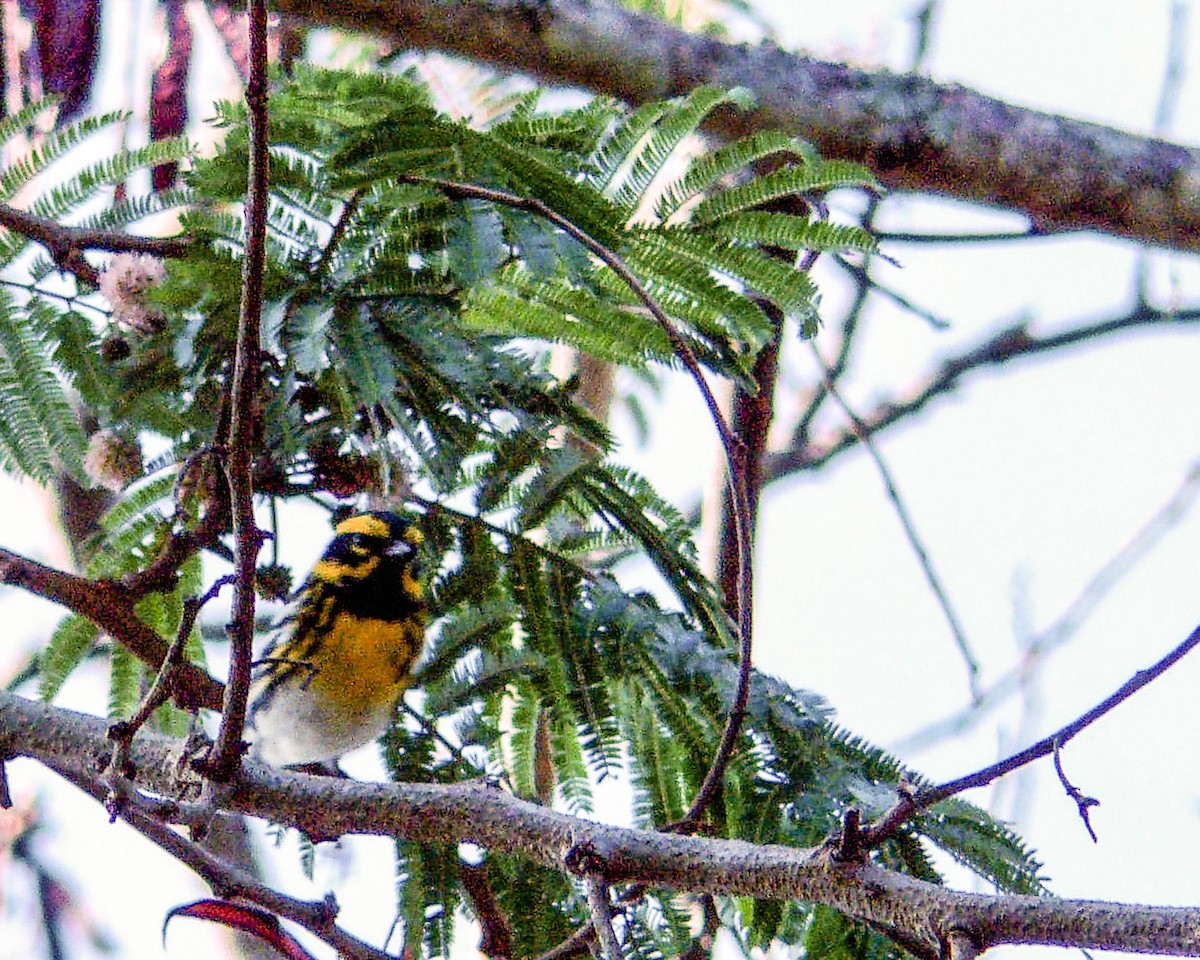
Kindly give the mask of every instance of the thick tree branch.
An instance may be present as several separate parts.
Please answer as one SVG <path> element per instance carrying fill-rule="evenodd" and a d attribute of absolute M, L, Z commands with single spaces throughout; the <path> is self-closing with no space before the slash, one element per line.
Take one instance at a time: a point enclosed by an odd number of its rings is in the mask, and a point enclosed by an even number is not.
<path fill-rule="evenodd" d="M 162 664 L 169 647 L 164 638 L 138 618 L 135 609 L 137 594 L 118 582 L 106 580 L 91 580 L 43 565 L 22 556 L 0 548 L 0 583 L 18 587 L 63 606 L 94 623 L 146 663 L 156 668 Z M 183 709 L 199 708 L 220 709 L 223 686 L 193 663 L 181 663 L 171 672 L 170 687 L 172 698 Z"/>
<path fill-rule="evenodd" d="M 113 231 L 64 226 L 56 222 L 0 203 L 0 226 L 18 233 L 44 246 L 60 269 L 72 272 L 89 284 L 96 285 L 99 279 L 97 271 L 83 257 L 84 250 L 99 250 L 113 252 L 143 253 L 165 258 L 184 256 L 192 240 L 186 237 L 158 238 L 138 237 Z"/>
<path fill-rule="evenodd" d="M 980 950 L 1002 943 L 1032 943 L 1179 955 L 1200 955 L 1200 908 L 1138 906 L 1089 901 L 956 892 L 867 864 L 838 863 L 825 848 L 807 849 L 690 837 L 612 826 L 567 816 L 515 798 L 498 789 L 472 784 L 372 784 L 286 772 L 247 761 L 229 784 L 215 792 L 215 802 L 224 810 L 265 817 L 321 837 L 357 833 L 397 836 L 429 842 L 471 842 L 502 849 L 564 871 L 568 854 L 584 845 L 600 860 L 609 883 L 636 881 L 686 892 L 728 894 L 825 903 L 868 923 L 902 931 L 934 954 L 953 935 L 967 935 Z M 105 721 L 0 693 L 0 755 L 30 757 L 64 771 L 90 777 L 109 761 Z M 130 749 L 130 779 L 135 786 L 172 797 L 201 789 L 180 762 L 182 743 L 143 731 Z"/>
<path fill-rule="evenodd" d="M 734 137 L 759 129 L 778 129 L 811 141 L 824 156 L 865 162 L 888 187 L 925 191 L 1023 212 L 1038 232 L 1090 229 L 1183 250 L 1200 250 L 1200 151 L 1091 124 L 1017 107 L 964 88 L 885 70 L 869 72 L 790 53 L 770 44 L 741 47 L 686 33 L 655 19 L 596 0 L 359 0 L 334 5 L 310 0 L 274 0 L 275 10 L 314 24 L 335 26 L 391 38 L 402 46 L 435 49 L 534 75 L 544 80 L 583 86 L 636 103 L 684 94 L 700 83 L 747 87 L 758 97 L 758 108 L 743 114 L 725 113 L 714 120 L 715 132 Z"/>

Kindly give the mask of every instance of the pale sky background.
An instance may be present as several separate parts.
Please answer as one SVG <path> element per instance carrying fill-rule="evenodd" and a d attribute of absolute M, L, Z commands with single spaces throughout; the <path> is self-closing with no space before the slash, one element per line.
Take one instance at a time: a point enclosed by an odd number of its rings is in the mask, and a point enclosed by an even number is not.
<path fill-rule="evenodd" d="M 1088 580 L 1168 499 L 1196 460 L 1200 336 L 1164 330 L 1130 335 L 1095 349 L 982 375 L 879 444 L 984 666 L 984 686 L 1015 661 L 1014 602 L 1019 582 L 1033 631 L 1055 621 Z M 775 485 L 764 497 L 757 585 L 757 666 L 828 697 L 842 724 L 886 747 L 967 702 L 965 670 L 867 455 L 858 450 L 820 473 Z M 1028 771 L 1015 825 L 1043 859 L 1055 893 L 1063 896 L 1180 904 L 1200 902 L 1200 780 L 1195 744 L 1200 660 L 1187 661 L 1071 743 L 1062 760 L 1077 787 L 1103 801 L 1091 814 L 1101 842 L 1093 845 L 1046 761 Z M 1001 246 L 888 248 L 900 266 L 880 266 L 876 276 L 953 323 L 942 333 L 895 309 L 877 306 L 865 328 L 859 367 L 843 388 L 849 402 L 862 411 L 889 385 L 908 385 L 929 360 L 985 338 L 990 330 L 1027 315 L 1037 333 L 1120 313 L 1131 304 L 1136 248 L 1118 241 L 1072 237 Z M 1169 3 L 942 1 L 926 70 L 938 81 L 957 82 L 1016 103 L 1143 133 L 1151 127 L 1163 73 Z M 1046 664 L 1025 719 L 1013 703 L 970 735 L 902 758 L 936 780 L 967 773 L 1071 720 L 1175 645 L 1200 621 L 1195 560 L 1200 510 L 1188 514 L 1152 555 L 1114 589 L 1069 645 Z M 53 810 L 39 850 L 80 885 L 83 901 L 126 946 L 121 957 L 212 957 L 216 929 L 195 921 L 175 921 L 164 955 L 158 934 L 164 912 L 207 891 L 169 859 L 27 762 L 10 764 L 10 781 L 18 798 L 36 790 Z M 911 56 L 913 0 L 761 3 L 780 25 L 781 43 L 868 67 L 903 69 Z M 390 926 L 394 867 L 387 840 L 353 842 L 353 879 L 347 854 L 322 848 L 315 886 L 292 876 L 293 845 L 268 854 L 290 891 L 311 897 L 335 890 L 347 928 L 375 943 Z M 681 381 L 669 387 L 658 409 L 673 422 L 645 451 L 627 444 L 628 459 L 680 505 L 691 504 L 708 472 L 678 468 L 710 461 L 714 447 L 694 390 Z M 1020 227 L 1019 217 L 951 203 L 893 199 L 884 225 L 927 232 Z M 19 551 L 59 559 L 33 491 L 4 495 L 3 544 Z M 1200 304 L 1197 258 L 1163 253 L 1151 255 L 1151 293 L 1156 303 Z M 44 608 L 12 591 L 0 598 L 10 630 L 0 652 L 0 676 L 12 652 L 46 636 Z M 13 890 L 0 922 L 0 960 L 28 957 L 27 891 Z M 1200 143 L 1200 68 L 1190 63 L 1170 139 Z M 82 679 L 63 693 L 63 704 L 102 713 L 103 699 Z M 305 543 L 290 535 L 297 569 L 310 564 L 326 536 L 322 527 Z M 829 311 L 847 295 L 829 270 L 818 269 Z M 1191 10 L 1186 48 L 1193 62 L 1200 55 L 1200 10 Z M 812 382 L 811 360 L 798 348 L 790 359 L 795 382 Z M 145 101 L 114 80 L 105 107 Z M 369 776 L 373 758 L 363 754 L 346 766 Z M 1011 783 L 996 812 L 1012 815 Z M 965 797 L 986 806 L 997 798 L 976 790 Z M 80 869 L 85 859 L 106 865 L 102 874 Z M 142 5 L 108 3 L 135 16 Z M 615 803 L 601 815 L 621 818 Z"/>

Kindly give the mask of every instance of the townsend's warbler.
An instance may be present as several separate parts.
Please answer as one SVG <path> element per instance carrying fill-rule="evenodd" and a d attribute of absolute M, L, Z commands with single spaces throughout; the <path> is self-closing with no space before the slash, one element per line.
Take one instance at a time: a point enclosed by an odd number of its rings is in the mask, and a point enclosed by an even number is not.
<path fill-rule="evenodd" d="M 280 634 L 258 664 L 247 719 L 247 732 L 253 754 L 265 762 L 280 766 L 326 762 L 379 737 L 388 726 L 399 698 L 410 683 L 412 670 L 423 646 L 426 610 L 416 556 L 422 537 L 418 530 L 397 513 L 377 511 L 357 514 L 336 524 L 334 537 L 298 593 L 296 610 L 282 622 Z"/>

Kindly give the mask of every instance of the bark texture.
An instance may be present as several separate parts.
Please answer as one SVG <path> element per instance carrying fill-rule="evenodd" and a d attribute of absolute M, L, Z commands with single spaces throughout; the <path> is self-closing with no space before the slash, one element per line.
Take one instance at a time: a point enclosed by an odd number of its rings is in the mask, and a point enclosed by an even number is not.
<path fill-rule="evenodd" d="M 981 950 L 1002 943 L 1027 943 L 1200 956 L 1200 909 L 1015 896 L 991 896 L 954 891 L 863 863 L 837 863 L 830 848 L 804 849 L 684 836 L 611 826 L 564 815 L 481 784 L 373 784 L 280 771 L 248 760 L 232 782 L 203 789 L 202 781 L 189 771 L 183 743 L 142 731 L 131 748 L 127 773 L 133 786 L 182 802 L 177 811 L 183 820 L 197 811 L 186 809 L 204 793 L 215 809 L 268 818 L 328 839 L 348 833 L 381 834 L 431 842 L 472 842 L 509 851 L 555 869 L 571 870 L 571 863 L 586 863 L 609 883 L 636 881 L 686 892 L 739 895 L 824 903 L 897 934 L 929 956 L 937 956 L 952 939 L 966 937 Z M 33 757 L 54 769 L 93 779 L 107 768 L 111 752 L 106 721 L 0 693 L 0 758 Z"/>
<path fill-rule="evenodd" d="M 401 46 L 442 51 L 533 75 L 547 82 L 582 86 L 635 103 L 679 95 L 702 83 L 749 88 L 758 98 L 758 107 L 746 113 L 722 112 L 712 124 L 715 134 L 734 136 L 762 129 L 778 129 L 812 142 L 824 156 L 866 163 L 886 187 L 923 191 L 1023 212 L 1036 232 L 1092 230 L 1182 250 L 1200 249 L 1200 150 L 1018 107 L 965 88 L 883 70 L 870 72 L 795 54 L 769 44 L 748 47 L 690 34 L 659 21 L 594 0 L 353 0 L 335 5 L 308 0 L 274 0 L 275 10 L 314 25 L 334 26 L 386 37 Z"/>

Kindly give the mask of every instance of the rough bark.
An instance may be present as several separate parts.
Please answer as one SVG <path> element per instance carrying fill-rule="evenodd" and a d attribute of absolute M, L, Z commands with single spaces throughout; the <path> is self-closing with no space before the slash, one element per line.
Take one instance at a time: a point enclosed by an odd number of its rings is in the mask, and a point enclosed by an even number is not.
<path fill-rule="evenodd" d="M 981 950 L 1001 943 L 1028 943 L 1186 955 L 1200 955 L 1200 908 L 1142 906 L 1021 896 L 992 896 L 954 891 L 863 863 L 837 863 L 827 848 L 802 849 L 682 836 L 606 825 L 561 814 L 482 784 L 373 784 L 280 771 L 247 760 L 240 774 L 228 784 L 209 788 L 206 799 L 218 809 L 262 817 L 299 828 L 313 836 L 334 837 L 347 833 L 381 834 L 431 842 L 471 842 L 503 849 L 558 870 L 585 862 L 611 883 L 636 881 L 681 891 L 822 902 L 919 944 L 922 955 L 938 956 L 949 942 L 966 937 Z M 105 721 L 0 693 L 0 757 L 31 757 L 66 772 L 92 779 L 107 767 L 111 751 Z M 143 731 L 130 749 L 128 775 L 133 786 L 185 802 L 199 800 L 202 782 L 189 772 L 182 743 Z"/>
<path fill-rule="evenodd" d="M 1182 250 L 1200 249 L 1200 150 L 1014 106 L 959 86 L 937 84 L 925 77 L 856 69 L 795 54 L 771 45 L 735 45 L 685 32 L 657 20 L 593 0 L 353 0 L 335 5 L 308 0 L 274 0 L 274 9 L 304 22 L 376 34 L 405 47 L 445 51 L 555 83 L 579 85 L 635 103 L 679 95 L 701 83 L 747 87 L 758 97 L 758 108 L 745 113 L 724 112 L 712 124 L 715 133 L 731 136 L 775 128 L 811 141 L 826 157 L 850 159 L 867 164 L 885 186 L 927 192 L 1023 212 L 1036 232 L 1092 230 Z"/>

